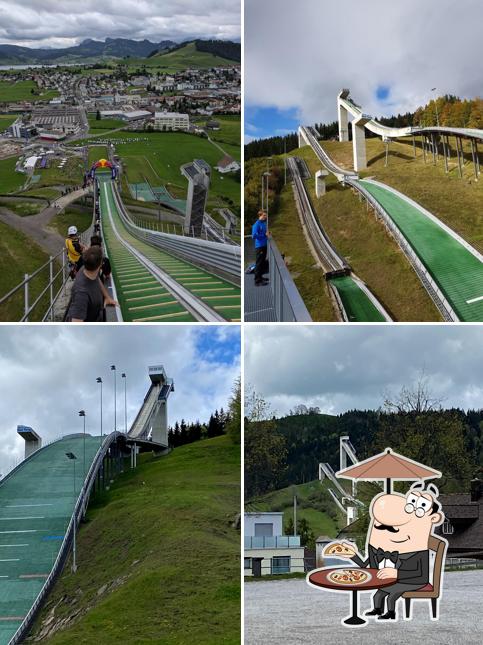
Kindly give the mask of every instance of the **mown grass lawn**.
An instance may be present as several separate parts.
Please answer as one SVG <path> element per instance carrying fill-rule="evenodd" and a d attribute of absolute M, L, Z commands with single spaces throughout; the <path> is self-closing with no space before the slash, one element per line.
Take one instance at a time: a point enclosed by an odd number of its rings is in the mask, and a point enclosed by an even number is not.
<path fill-rule="evenodd" d="M 120 119 L 107 118 L 98 120 L 96 119 L 95 115 L 89 117 L 88 120 L 90 131 L 91 133 L 93 129 L 98 130 L 109 130 L 122 127 L 126 125 L 126 122 Z"/>
<path fill-rule="evenodd" d="M 125 162 L 125 169 L 130 183 L 144 182 L 146 177 L 153 186 L 170 184 L 170 191 L 177 192 L 176 196 L 185 197 L 187 188 L 187 180 L 181 175 L 180 166 L 198 158 L 204 159 L 212 166 L 211 187 L 211 193 L 223 199 L 231 199 L 239 208 L 241 196 L 241 185 L 231 174 L 221 175 L 214 167 L 224 154 L 206 139 L 201 137 L 179 132 L 129 134 L 118 132 L 111 135 L 112 140 L 120 139 L 124 141 L 130 139 L 129 143 L 116 143 L 116 152 Z M 135 142 L 136 138 L 143 139 Z"/>
<path fill-rule="evenodd" d="M 40 623 L 47 617 L 51 608 L 58 604 L 55 613 L 56 619 L 67 616 L 80 609 L 81 613 L 69 626 L 49 639 L 52 645 L 70 644 L 76 642 L 98 644 L 155 642 L 171 645 L 186 643 L 209 645 L 240 643 L 240 533 L 231 526 L 240 508 L 240 447 L 232 444 L 228 437 L 220 437 L 177 448 L 170 456 L 159 458 L 147 457 L 135 471 L 126 470 L 113 484 L 110 491 L 96 498 L 89 507 L 86 524 L 79 530 L 77 542 L 78 572 L 72 575 L 68 562 L 32 632 L 38 633 Z"/>
<path fill-rule="evenodd" d="M 10 193 L 15 192 L 22 187 L 26 180 L 26 176 L 22 173 L 16 172 L 15 169 L 17 158 L 15 157 L 0 160 L 0 194 Z"/>
<path fill-rule="evenodd" d="M 7 81 L 0 81 L 0 103 L 14 102 L 19 101 L 47 101 L 59 95 L 59 93 L 55 90 L 49 90 L 43 93 L 38 94 L 39 89 L 37 83 L 29 80 L 30 81 L 18 81 L 14 83 Z M 33 89 L 35 93 L 31 93 Z"/>

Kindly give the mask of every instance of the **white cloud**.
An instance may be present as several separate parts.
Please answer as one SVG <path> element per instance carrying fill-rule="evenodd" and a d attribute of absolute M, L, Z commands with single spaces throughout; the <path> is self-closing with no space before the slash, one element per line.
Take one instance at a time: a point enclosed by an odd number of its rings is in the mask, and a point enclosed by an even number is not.
<path fill-rule="evenodd" d="M 245 75 L 246 105 L 267 106 L 299 109 L 304 122 L 336 120 L 336 97 L 341 88 L 348 87 L 356 101 L 363 106 L 365 111 L 376 116 L 400 111 L 412 110 L 429 100 L 431 87 L 437 87 L 439 94 L 450 93 L 471 98 L 481 93 L 480 34 L 483 17 L 483 4 L 478 0 L 456 3 L 452 0 L 392 0 L 374 0 L 370 2 L 327 0 L 300 0 L 292 2 L 245 0 Z M 380 84 L 392 88 L 386 106 L 375 101 L 375 91 Z"/>
<path fill-rule="evenodd" d="M 412 385 L 424 370 L 429 386 L 436 397 L 443 398 L 445 407 L 483 408 L 483 389 L 481 385 L 481 366 L 483 362 L 483 328 L 479 326 L 395 326 L 330 326 L 297 326 L 264 326 L 260 330 L 251 326 L 245 330 L 245 382 L 251 385 L 270 402 L 272 408 L 282 415 L 298 403 L 319 407 L 326 413 L 340 413 L 350 409 L 376 409 L 381 405 L 385 391 L 397 393 L 403 385 Z"/>
<path fill-rule="evenodd" d="M 206 0 L 200 3 L 189 0 L 137 0 L 135 6 L 131 0 L 85 0 L 81 2 L 74 0 L 41 0 L 0 0 L 0 42 L 35 47 L 61 47 L 75 45 L 87 37 L 102 40 L 106 37 L 120 37 L 140 40 L 145 38 L 155 42 L 168 39 L 179 41 L 198 37 L 209 38 L 240 39 L 240 0 Z"/>
<path fill-rule="evenodd" d="M 20 459 L 23 454 L 23 440 L 16 435 L 16 425 L 23 424 L 31 426 L 47 441 L 83 428 L 77 411 L 84 409 L 87 413 L 87 430 L 99 435 L 100 415 L 100 391 L 95 377 L 103 377 L 104 407 L 104 431 L 111 432 L 114 424 L 113 372 L 109 369 L 111 364 L 117 365 L 117 393 L 118 429 L 124 428 L 124 383 L 121 379 L 121 372 L 127 373 L 127 414 L 129 427 L 149 387 L 148 366 L 161 363 L 175 382 L 175 392 L 170 396 L 169 409 L 170 424 L 180 419 L 205 421 L 216 408 L 226 407 L 234 381 L 240 370 L 240 359 L 224 346 L 238 342 L 239 328 L 235 326 L 228 331 L 210 327 L 210 331 L 192 326 L 140 326 L 136 325 L 106 326 L 0 326 L 0 416 L 2 423 L 0 430 L 0 472 L 10 469 L 13 461 Z M 201 334 L 212 334 L 209 350 L 201 341 Z"/>

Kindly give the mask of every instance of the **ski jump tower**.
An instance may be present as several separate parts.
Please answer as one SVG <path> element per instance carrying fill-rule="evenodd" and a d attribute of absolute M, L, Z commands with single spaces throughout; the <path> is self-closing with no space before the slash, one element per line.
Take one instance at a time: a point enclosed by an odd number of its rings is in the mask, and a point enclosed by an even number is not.
<path fill-rule="evenodd" d="M 168 420 L 167 407 L 169 395 L 174 389 L 174 382 L 172 378 L 168 378 L 162 365 L 156 365 L 148 368 L 151 384 L 143 403 L 128 433 L 128 437 L 132 439 L 140 439 L 149 440 L 157 444 L 168 447 Z"/>
<path fill-rule="evenodd" d="M 181 166 L 181 172 L 189 181 L 187 197 L 184 226 L 184 230 L 187 235 L 192 234 L 197 237 L 201 236 L 206 205 L 208 197 L 211 175 L 211 167 L 207 162 L 201 159 L 196 159 L 192 162 Z"/>
<path fill-rule="evenodd" d="M 358 172 L 367 168 L 367 162 L 365 138 L 365 124 L 372 120 L 371 116 L 361 112 L 354 115 L 352 123 L 353 158 L 354 166 L 354 170 Z M 347 106 L 350 102 L 348 98 L 350 93 L 349 89 L 343 89 L 338 96 L 339 141 L 349 141 L 348 117 L 349 113 Z"/>
<path fill-rule="evenodd" d="M 332 468 L 329 463 L 319 463 L 319 481 L 326 479 L 332 484 L 334 488 L 329 488 L 328 491 L 336 505 L 346 516 L 347 525 L 353 522 L 358 516 L 358 508 L 362 504 L 357 498 L 357 483 L 352 479 L 352 495 L 348 494 L 339 482 Z M 340 436 L 339 446 L 340 452 L 340 470 L 345 469 L 349 460 L 354 464 L 359 463 L 354 448 L 351 443 L 349 436 Z"/>
<path fill-rule="evenodd" d="M 30 427 L 22 425 L 17 425 L 17 432 L 25 441 L 25 459 L 42 447 L 42 440 L 40 436 Z"/>

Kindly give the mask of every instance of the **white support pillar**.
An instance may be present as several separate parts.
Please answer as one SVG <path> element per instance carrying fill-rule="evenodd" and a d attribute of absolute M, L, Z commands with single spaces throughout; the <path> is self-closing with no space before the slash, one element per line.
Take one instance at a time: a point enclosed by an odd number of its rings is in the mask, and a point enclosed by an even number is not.
<path fill-rule="evenodd" d="M 316 197 L 318 198 L 326 194 L 326 190 L 325 177 L 327 177 L 329 173 L 325 170 L 318 170 L 315 175 L 315 181 Z"/>
<path fill-rule="evenodd" d="M 373 117 L 363 114 L 352 122 L 353 151 L 354 169 L 357 173 L 358 172 L 367 168 L 367 161 L 365 139 L 365 124 Z"/>
<path fill-rule="evenodd" d="M 349 89 L 343 89 L 338 96 L 338 112 L 339 134 L 339 141 L 349 141 L 348 116 L 348 112 L 346 108 L 342 103 L 341 99 L 346 99 L 349 95 Z"/>

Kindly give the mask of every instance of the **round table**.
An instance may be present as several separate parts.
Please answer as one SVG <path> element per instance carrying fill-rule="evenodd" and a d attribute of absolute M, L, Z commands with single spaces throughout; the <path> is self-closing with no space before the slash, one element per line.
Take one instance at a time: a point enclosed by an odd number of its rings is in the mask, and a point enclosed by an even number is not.
<path fill-rule="evenodd" d="M 394 584 L 395 579 L 381 579 L 377 578 L 378 569 L 368 568 L 362 570 L 371 574 L 370 579 L 362 583 L 356 585 L 346 584 L 342 585 L 330 580 L 328 576 L 334 571 L 348 569 L 355 569 L 358 567 L 348 566 L 334 567 L 316 570 L 309 574 L 309 581 L 313 586 L 339 591 L 351 591 L 352 602 L 351 615 L 342 621 L 345 625 L 358 626 L 368 623 L 365 619 L 358 615 L 358 599 L 357 595 L 359 591 L 366 591 L 385 587 Z"/>

